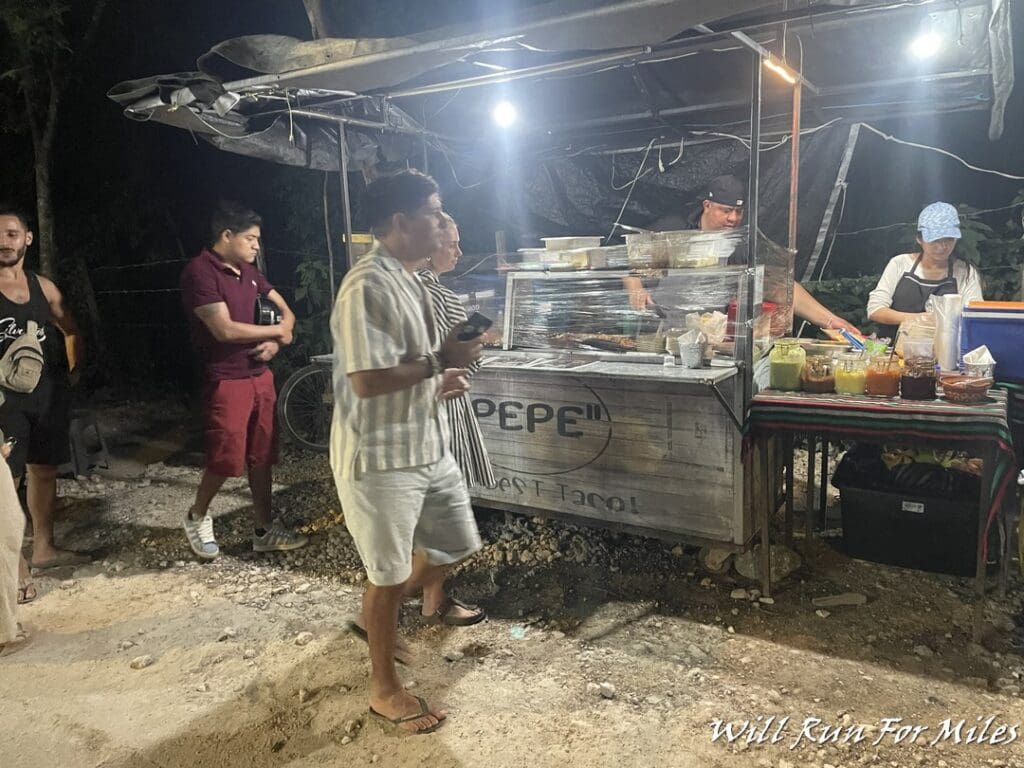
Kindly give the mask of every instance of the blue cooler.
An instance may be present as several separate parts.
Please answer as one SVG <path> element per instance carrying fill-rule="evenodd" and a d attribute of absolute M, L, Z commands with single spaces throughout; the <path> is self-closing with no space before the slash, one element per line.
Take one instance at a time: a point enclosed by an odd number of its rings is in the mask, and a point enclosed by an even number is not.
<path fill-rule="evenodd" d="M 987 346 L 996 361 L 995 378 L 999 381 L 1024 382 L 1024 302 L 982 302 L 974 301 L 962 312 L 961 354 L 983 345 Z"/>

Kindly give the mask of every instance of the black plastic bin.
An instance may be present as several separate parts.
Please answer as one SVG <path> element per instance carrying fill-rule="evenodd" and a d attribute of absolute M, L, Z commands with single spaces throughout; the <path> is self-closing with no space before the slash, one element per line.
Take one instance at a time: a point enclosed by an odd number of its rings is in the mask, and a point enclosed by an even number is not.
<path fill-rule="evenodd" d="M 844 484 L 840 488 L 844 551 L 852 557 L 899 566 L 969 577 L 975 574 L 978 530 L 978 496 L 951 499 L 917 496 L 910 493 L 881 491 Z"/>

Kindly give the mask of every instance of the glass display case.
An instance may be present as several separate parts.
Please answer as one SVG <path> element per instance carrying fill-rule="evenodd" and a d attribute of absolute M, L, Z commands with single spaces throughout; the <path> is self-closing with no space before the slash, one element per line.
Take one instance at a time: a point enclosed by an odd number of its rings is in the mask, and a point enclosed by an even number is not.
<path fill-rule="evenodd" d="M 774 339 L 789 335 L 793 319 L 793 253 L 760 236 L 751 297 L 747 295 L 747 227 L 718 232 L 695 231 L 652 233 L 629 237 L 627 245 L 590 249 L 614 254 L 591 263 L 616 264 L 617 268 L 579 268 L 557 258 L 548 264 L 536 259 L 513 262 L 497 261 L 503 268 L 482 270 L 473 265 L 463 274 L 446 278 L 446 283 L 461 299 L 469 314 L 477 310 L 495 321 L 484 340 L 485 347 L 507 350 L 581 351 L 624 354 L 637 361 L 640 355 L 663 354 L 672 347 L 670 339 L 695 328 L 705 333 L 718 361 L 733 361 L 736 357 L 737 316 L 741 305 L 753 304 L 754 358 L 759 358 Z M 548 250 L 555 258 L 561 252 Z"/>
<path fill-rule="evenodd" d="M 793 253 L 762 238 L 754 274 L 753 295 L 748 297 L 747 266 L 730 263 L 746 259 L 746 228 L 718 233 L 652 233 L 630 244 L 633 269 L 599 270 L 538 269 L 510 271 L 506 277 L 502 349 L 572 349 L 624 353 L 665 353 L 667 339 L 697 328 L 706 335 L 719 361 L 735 359 L 738 306 L 753 304 L 754 358 L 760 357 L 774 339 L 788 334 L 792 325 Z M 659 267 L 642 255 L 643 248 L 667 258 L 676 267 Z"/>

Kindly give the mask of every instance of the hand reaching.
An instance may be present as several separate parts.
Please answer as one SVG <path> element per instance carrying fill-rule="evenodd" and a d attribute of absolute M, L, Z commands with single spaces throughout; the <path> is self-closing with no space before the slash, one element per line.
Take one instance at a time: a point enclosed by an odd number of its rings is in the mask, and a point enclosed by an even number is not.
<path fill-rule="evenodd" d="M 861 336 L 864 336 L 858 328 L 841 317 L 833 316 L 831 319 L 828 327 L 832 329 L 842 330 L 846 330 Z"/>
<path fill-rule="evenodd" d="M 468 377 L 469 372 L 465 369 L 446 369 L 441 376 L 441 387 L 438 397 L 443 400 L 449 400 L 456 399 L 464 395 L 470 391 L 470 387 Z"/>

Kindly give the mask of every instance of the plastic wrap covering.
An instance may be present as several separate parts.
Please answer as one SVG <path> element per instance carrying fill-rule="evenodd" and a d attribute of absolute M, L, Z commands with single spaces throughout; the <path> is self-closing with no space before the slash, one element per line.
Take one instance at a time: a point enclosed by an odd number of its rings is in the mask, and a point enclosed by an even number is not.
<path fill-rule="evenodd" d="M 708 232 L 698 230 L 681 230 L 683 231 L 649 232 L 625 236 L 629 266 L 636 269 L 701 268 L 727 265 L 742 241 L 732 231 Z"/>
<path fill-rule="evenodd" d="M 511 314 L 510 335 L 506 334 L 506 348 L 530 348 L 535 349 L 558 348 L 595 349 L 618 352 L 638 351 L 638 336 L 656 332 L 659 321 L 654 314 L 639 312 L 631 307 L 629 293 L 623 281 L 628 272 L 601 272 L 588 271 L 569 273 L 541 272 L 517 272 L 509 274 L 508 301 L 506 312 Z"/>
<path fill-rule="evenodd" d="M 702 277 L 699 270 L 708 268 L 746 265 L 749 229 L 745 227 L 711 232 L 695 230 L 649 233 L 626 236 L 630 264 L 636 273 L 645 279 L 650 279 L 651 270 L 659 271 L 668 268 L 698 270 L 690 275 L 695 284 L 691 292 L 696 304 L 715 305 L 724 298 L 728 307 L 729 337 L 735 332 L 732 326 L 736 315 L 736 286 L 730 285 L 728 297 L 722 295 L 722 286 L 729 282 L 718 280 L 719 286 L 708 286 L 709 279 Z M 755 265 L 763 268 L 762 296 L 753 298 L 760 305 L 757 314 L 763 311 L 768 317 L 769 333 L 754 333 L 759 342 L 766 337 L 779 338 L 789 334 L 793 323 L 793 285 L 794 253 L 774 243 L 762 234 L 759 239 Z M 676 291 L 675 286 L 660 290 Z M 666 297 L 666 303 L 673 301 L 673 297 Z"/>
<path fill-rule="evenodd" d="M 627 247 L 623 245 L 599 247 L 576 247 L 563 249 L 553 248 L 549 242 L 546 248 L 522 248 L 515 254 L 504 254 L 501 263 L 504 268 L 519 270 L 541 270 L 554 268 L 595 269 L 623 269 L 628 266 Z M 573 241 L 583 240 L 588 238 L 558 238 Z M 549 241 L 555 238 L 544 238 Z"/>
<path fill-rule="evenodd" d="M 793 326 L 793 308 L 795 253 L 791 250 L 783 247 L 762 235 L 758 241 L 757 263 L 764 266 L 764 284 L 763 293 L 764 311 L 770 315 L 770 334 L 773 339 L 789 335 Z"/>
<path fill-rule="evenodd" d="M 746 297 L 747 227 L 717 232 L 690 231 L 642 234 L 628 238 L 627 251 L 633 269 L 612 271 L 522 271 L 510 273 L 507 295 L 504 348 L 570 348 L 622 352 L 665 352 L 667 338 L 695 328 L 704 332 L 718 357 L 733 356 L 738 306 L 753 304 L 755 357 L 767 347 L 771 339 L 787 335 L 792 327 L 793 281 L 793 253 L 761 236 L 756 257 L 754 297 Z"/>
<path fill-rule="evenodd" d="M 618 352 L 665 353 L 667 339 L 697 328 L 707 336 L 717 357 L 731 358 L 734 350 L 734 324 L 730 316 L 737 296 L 746 290 L 746 272 L 744 267 L 733 266 L 703 270 L 681 269 L 648 270 L 641 274 L 626 271 L 604 272 L 510 272 L 507 292 L 505 349 L 576 349 Z M 770 331 L 770 316 L 763 313 L 759 304 L 754 314 L 755 338 L 761 349 L 766 348 Z M 637 279 L 648 301 L 647 309 L 637 309 Z M 764 267 L 756 270 L 756 292 L 763 291 Z"/>

